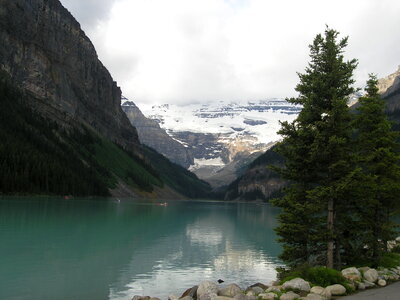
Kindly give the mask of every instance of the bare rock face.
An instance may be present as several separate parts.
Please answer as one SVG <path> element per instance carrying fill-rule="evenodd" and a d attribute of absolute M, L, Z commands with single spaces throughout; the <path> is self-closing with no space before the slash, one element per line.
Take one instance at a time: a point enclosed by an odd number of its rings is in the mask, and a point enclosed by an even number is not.
<path fill-rule="evenodd" d="M 378 85 L 379 93 L 382 94 L 386 93 L 390 93 L 393 88 L 393 86 L 400 85 L 400 66 L 399 64 L 397 71 L 391 74 L 386 77 L 382 78 L 378 80 Z"/>
<path fill-rule="evenodd" d="M 195 162 L 189 149 L 179 142 L 175 140 L 167 134 L 165 130 L 160 127 L 157 121 L 145 117 L 138 107 L 131 101 L 127 101 L 122 105 L 122 109 L 126 114 L 130 122 L 137 130 L 141 142 L 146 145 L 154 149 L 165 156 L 173 162 L 187 168 Z"/>
<path fill-rule="evenodd" d="M 61 124 L 86 124 L 112 140 L 125 147 L 134 148 L 138 146 L 139 142 L 137 133 L 130 123 L 120 106 L 121 98 L 121 91 L 99 59 L 92 43 L 81 29 L 79 24 L 74 18 L 61 4 L 58 0 L 0 0 L 0 69 L 7 72 L 18 85 L 34 96 L 36 100 L 31 104 L 43 114 Z"/>

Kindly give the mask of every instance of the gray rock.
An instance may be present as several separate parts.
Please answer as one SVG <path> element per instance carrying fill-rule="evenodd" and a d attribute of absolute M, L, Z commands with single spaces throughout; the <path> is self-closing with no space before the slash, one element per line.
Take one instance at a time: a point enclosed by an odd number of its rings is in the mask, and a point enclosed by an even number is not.
<path fill-rule="evenodd" d="M 282 300 L 293 300 L 300 297 L 301 296 L 291 291 L 288 292 L 283 294 L 282 294 L 279 299 Z"/>
<path fill-rule="evenodd" d="M 362 274 L 371 268 L 369 267 L 361 267 L 357 269 L 361 272 L 360 273 Z"/>
<path fill-rule="evenodd" d="M 317 294 L 322 296 L 326 298 L 326 299 L 330 299 L 332 295 L 331 295 L 330 291 L 325 288 L 319 286 L 315 286 L 311 288 L 310 293 Z"/>
<path fill-rule="evenodd" d="M 258 283 L 252 285 L 248 288 L 259 287 L 264 290 L 266 290 L 268 287 L 269 286 L 262 283 L 258 282 Z"/>
<path fill-rule="evenodd" d="M 271 293 L 261 293 L 257 296 L 260 297 L 264 300 L 273 300 L 278 299 L 278 295 L 274 293 L 270 292 Z"/>
<path fill-rule="evenodd" d="M 360 281 L 362 277 L 361 273 L 360 272 L 357 268 L 353 267 L 351 267 L 349 268 L 343 269 L 341 272 L 343 277 L 344 277 L 349 280 L 354 281 Z"/>
<path fill-rule="evenodd" d="M 197 298 L 199 299 L 203 296 L 207 294 L 208 296 L 212 296 L 210 295 L 213 294 L 217 295 L 218 291 L 218 287 L 214 282 L 208 281 L 202 281 L 198 287 L 197 292 Z"/>
<path fill-rule="evenodd" d="M 338 284 L 334 284 L 334 285 L 327 286 L 326 289 L 327 290 L 331 293 L 332 296 L 336 296 L 345 295 L 346 293 L 346 288 L 342 285 Z"/>
<path fill-rule="evenodd" d="M 220 296 L 215 296 L 217 297 L 213 297 L 212 300 L 233 300 L 233 299 L 232 297 Z"/>
<path fill-rule="evenodd" d="M 264 291 L 268 293 L 269 292 L 281 292 L 282 288 L 282 286 L 272 286 L 270 287 Z"/>
<path fill-rule="evenodd" d="M 311 293 L 307 295 L 306 299 L 309 300 L 326 300 L 327 298 L 318 294 Z"/>
<path fill-rule="evenodd" d="M 254 295 L 245 295 L 245 299 L 248 300 L 258 300 L 258 297 Z"/>
<path fill-rule="evenodd" d="M 360 290 L 365 290 L 366 288 L 366 287 L 365 283 L 362 282 L 358 282 L 357 285 L 357 289 Z"/>
<path fill-rule="evenodd" d="M 148 296 L 142 296 L 136 295 L 131 299 L 134 300 L 148 300 L 151 298 Z"/>
<path fill-rule="evenodd" d="M 180 300 L 192 300 L 194 299 L 190 296 L 185 296 L 179 299 Z"/>
<path fill-rule="evenodd" d="M 238 294 L 243 292 L 240 287 L 236 284 L 230 284 L 226 286 L 219 289 L 218 294 L 218 295 L 222 296 L 233 297 Z"/>
<path fill-rule="evenodd" d="M 368 269 L 370 270 L 365 271 L 363 275 L 364 279 L 368 281 L 373 283 L 377 281 L 378 279 L 378 274 L 377 270 L 373 269 Z"/>
<path fill-rule="evenodd" d="M 207 292 L 203 294 L 196 299 L 200 300 L 212 300 L 218 296 L 216 293 L 211 292 Z"/>
<path fill-rule="evenodd" d="M 378 285 L 382 287 L 387 285 L 387 284 L 386 280 L 380 279 L 379 279 L 377 283 Z"/>
<path fill-rule="evenodd" d="M 396 238 L 395 241 L 398 243 L 400 243 L 400 236 Z"/>
<path fill-rule="evenodd" d="M 237 300 L 246 300 L 246 296 L 243 294 L 241 293 L 236 295 L 235 294 L 234 299 Z"/>
<path fill-rule="evenodd" d="M 186 296 L 189 296 L 196 300 L 197 298 L 197 292 L 198 286 L 196 285 L 197 286 L 193 286 L 193 287 L 188 289 L 182 294 L 180 298 L 182 298 Z"/>
<path fill-rule="evenodd" d="M 256 295 L 255 291 L 251 290 L 249 290 L 246 292 L 246 296 L 256 296 Z"/>
<path fill-rule="evenodd" d="M 365 280 L 363 280 L 363 282 L 366 288 L 370 288 L 375 286 L 375 283 Z"/>
<path fill-rule="evenodd" d="M 168 296 L 168 300 L 179 300 L 179 297 L 173 294 L 171 294 Z"/>
<path fill-rule="evenodd" d="M 296 278 L 285 282 L 282 286 L 282 288 L 286 290 L 292 290 L 308 292 L 310 291 L 310 285 L 308 282 L 301 278 Z"/>
<path fill-rule="evenodd" d="M 252 287 L 249 289 L 255 293 L 255 295 L 257 295 L 264 292 L 264 288 L 263 290 L 262 288 L 258 286 L 253 286 L 255 287 Z"/>
<path fill-rule="evenodd" d="M 150 300 L 162 300 L 156 297 L 151 297 Z M 194 300 L 192 299 L 185 299 L 188 300 Z"/>

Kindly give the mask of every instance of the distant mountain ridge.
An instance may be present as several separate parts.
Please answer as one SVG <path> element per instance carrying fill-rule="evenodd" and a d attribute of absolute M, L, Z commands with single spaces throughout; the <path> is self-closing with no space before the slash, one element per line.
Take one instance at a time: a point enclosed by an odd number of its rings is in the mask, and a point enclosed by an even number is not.
<path fill-rule="evenodd" d="M 174 105 L 170 104 L 156 105 L 141 105 L 141 109 L 148 118 L 154 120 L 175 140 L 179 141 L 191 155 L 195 159 L 189 169 L 208 182 L 215 187 L 228 184 L 238 176 L 243 166 L 262 153 L 280 138 L 276 133 L 279 127 L 279 120 L 293 120 L 301 108 L 281 99 L 267 99 L 265 100 L 236 102 L 228 101 L 219 101 L 203 104 Z M 165 154 L 162 149 L 158 150 Z"/>

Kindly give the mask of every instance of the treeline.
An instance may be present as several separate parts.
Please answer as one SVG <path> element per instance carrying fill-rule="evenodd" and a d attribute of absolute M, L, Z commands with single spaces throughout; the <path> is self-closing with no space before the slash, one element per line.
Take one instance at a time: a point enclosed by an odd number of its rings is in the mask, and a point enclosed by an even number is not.
<path fill-rule="evenodd" d="M 35 100 L 14 87 L 7 75 L 1 74 L 0 81 L 0 168 L 1 172 L 0 181 L 0 193 L 7 194 L 42 194 L 75 195 L 83 196 L 88 195 L 108 195 L 107 187 L 101 178 L 110 175 L 98 165 L 89 164 L 86 166 L 67 141 L 79 137 L 76 132 L 70 134 L 64 131 L 55 123 L 44 118 L 32 109 L 28 102 Z"/>
<path fill-rule="evenodd" d="M 293 103 L 304 106 L 296 120 L 291 123 L 283 121 L 280 133 L 284 138 L 275 150 L 285 158 L 284 166 L 273 169 L 290 182 L 283 197 L 273 200 L 274 204 L 282 208 L 277 231 L 283 244 L 283 251 L 281 258 L 291 266 L 307 265 L 325 265 L 329 267 L 340 268 L 344 265 L 371 263 L 377 265 L 388 250 L 388 241 L 396 237 L 396 224 L 393 220 L 393 215 L 399 212 L 400 178 L 398 132 L 394 131 L 384 112 L 384 101 L 379 97 L 376 77 L 371 74 L 367 84 L 366 95 L 359 100 L 359 105 L 355 114 L 351 113 L 347 105 L 347 99 L 355 90 L 352 86 L 354 82 L 353 73 L 357 65 L 357 60 L 344 61 L 344 50 L 347 45 L 348 38 L 338 39 L 338 32 L 327 28 L 324 35 L 319 34 L 310 46 L 311 61 L 303 74 L 299 74 L 300 83 L 295 87 L 300 96 L 289 100 Z"/>

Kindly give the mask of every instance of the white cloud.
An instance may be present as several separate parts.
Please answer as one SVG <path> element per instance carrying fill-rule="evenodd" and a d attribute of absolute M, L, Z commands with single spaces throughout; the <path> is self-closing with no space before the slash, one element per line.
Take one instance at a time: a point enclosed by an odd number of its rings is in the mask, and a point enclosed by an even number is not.
<path fill-rule="evenodd" d="M 294 95 L 294 88 L 298 80 L 296 72 L 302 72 L 308 61 L 308 47 L 317 33 L 323 32 L 326 24 L 350 37 L 347 57 L 359 59 L 360 64 L 355 76 L 360 86 L 371 71 L 383 76 L 395 70 L 400 61 L 398 53 L 400 38 L 396 31 L 400 28 L 400 1 L 394 0 L 273 0 L 109 0 L 107 3 L 112 10 L 98 9 L 100 16 L 94 23 L 83 20 L 83 25 L 96 46 L 100 57 L 122 88 L 125 95 L 138 102 L 178 103 L 197 102 L 221 99 L 250 99 L 272 97 L 282 97 Z M 82 12 L 87 8 L 82 0 L 62 0 L 67 7 L 73 3 L 82 16 L 90 15 Z"/>

